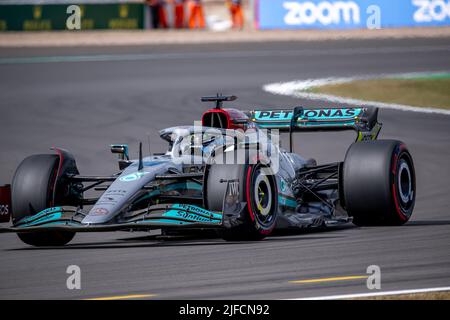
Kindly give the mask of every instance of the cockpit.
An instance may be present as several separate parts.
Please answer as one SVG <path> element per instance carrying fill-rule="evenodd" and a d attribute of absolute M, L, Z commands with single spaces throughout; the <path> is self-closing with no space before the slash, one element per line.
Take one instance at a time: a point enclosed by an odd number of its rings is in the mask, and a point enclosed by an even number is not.
<path fill-rule="evenodd" d="M 197 156 L 207 158 L 210 156 L 213 151 L 219 148 L 226 148 L 231 145 L 238 144 L 245 140 L 245 134 L 237 130 L 228 130 L 216 128 L 197 126 L 184 126 L 165 129 L 160 132 L 160 137 L 170 143 L 168 153 L 171 153 L 174 157 L 189 156 Z"/>
<path fill-rule="evenodd" d="M 205 112 L 202 117 L 201 121 L 201 125 L 176 127 L 170 128 L 160 131 L 160 136 L 169 143 L 169 148 L 166 154 L 170 154 L 174 157 L 192 156 L 197 157 L 202 157 L 204 161 L 209 158 L 213 152 L 220 148 L 224 151 L 231 146 L 244 146 L 244 148 L 252 147 L 261 148 L 261 143 L 272 143 L 267 138 L 266 134 L 260 131 L 257 127 L 254 122 L 249 119 L 249 115 L 242 111 L 232 108 L 222 108 L 223 101 L 232 101 L 236 100 L 236 96 L 224 96 L 218 95 L 214 97 L 203 97 L 202 102 L 212 102 L 216 103 L 216 107 Z"/>

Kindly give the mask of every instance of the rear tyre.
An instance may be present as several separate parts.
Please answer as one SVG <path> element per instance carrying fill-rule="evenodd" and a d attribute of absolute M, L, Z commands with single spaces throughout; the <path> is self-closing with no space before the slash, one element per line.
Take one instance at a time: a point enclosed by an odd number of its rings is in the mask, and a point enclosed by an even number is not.
<path fill-rule="evenodd" d="M 353 223 L 359 226 L 366 226 L 383 225 L 387 226 L 404 224 L 410 219 L 415 204 L 416 190 L 415 170 L 412 158 L 406 146 L 401 141 L 387 140 L 359 142 L 353 144 L 347 152 L 343 167 L 343 179 L 342 184 L 345 203 L 348 214 L 353 217 Z"/>
<path fill-rule="evenodd" d="M 11 193 L 12 199 L 12 215 L 14 224 L 25 217 L 33 215 L 47 208 L 54 206 L 53 199 L 53 195 L 59 160 L 58 156 L 43 154 L 41 155 L 32 155 L 23 160 L 17 169 L 13 178 Z M 66 244 L 73 239 L 75 233 L 66 231 L 45 231 L 47 232 L 25 233 L 18 233 L 18 236 L 24 243 L 35 246 L 61 246 Z"/>
<path fill-rule="evenodd" d="M 225 229 L 221 233 L 222 238 L 229 241 L 256 240 L 261 240 L 271 233 L 276 224 L 278 207 L 277 198 L 278 196 L 275 177 L 272 173 L 268 175 L 264 174 L 268 168 L 260 164 L 252 165 L 221 165 L 215 164 L 207 167 L 205 198 L 205 205 L 210 210 L 223 211 L 223 199 L 226 191 L 227 183 L 219 181 L 239 180 L 240 201 L 247 203 L 243 213 L 238 224 Z"/>

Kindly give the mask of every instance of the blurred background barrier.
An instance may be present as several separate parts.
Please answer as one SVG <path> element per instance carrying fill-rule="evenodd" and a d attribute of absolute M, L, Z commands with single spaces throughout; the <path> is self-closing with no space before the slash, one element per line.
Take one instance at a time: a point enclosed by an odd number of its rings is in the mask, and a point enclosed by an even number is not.
<path fill-rule="evenodd" d="M 196 28 L 220 31 L 232 29 L 327 29 L 370 29 L 412 27 L 450 26 L 450 0 L 240 0 L 204 0 L 197 2 L 189 0 L 0 0 L 0 31 L 15 31 L 64 30 L 71 29 L 68 25 L 74 22 L 73 16 L 76 12 L 67 8 L 74 5 L 79 8 L 80 24 L 77 30 L 108 29 L 188 28 Z M 200 5 L 202 13 L 196 26 L 188 21 L 192 20 L 194 2 Z"/>
<path fill-rule="evenodd" d="M 330 0 L 255 0 L 255 24 L 258 29 L 340 29 L 363 28 L 374 26 L 379 22 L 378 28 L 407 27 L 446 26 L 450 25 L 450 0 Z"/>
<path fill-rule="evenodd" d="M 187 28 L 191 13 L 191 0 L 179 1 L 169 0 L 33 0 L 0 0 L 0 31 L 39 31 L 62 30 L 70 29 L 68 23 L 73 25 L 74 19 L 73 14 L 77 14 L 71 6 L 79 7 L 80 23 L 79 28 L 71 28 L 78 30 L 109 29 L 146 29 L 154 27 L 163 28 Z M 232 0 L 202 0 L 201 5 L 204 10 L 205 27 L 210 30 L 221 31 L 233 28 L 231 5 L 235 6 Z M 254 0 L 243 0 L 238 2 L 245 21 L 239 25 L 237 29 L 253 28 L 253 16 Z M 156 20 L 151 8 L 155 8 L 155 3 L 163 6 Z M 175 5 L 181 5 L 182 15 L 176 17 Z"/>
<path fill-rule="evenodd" d="M 74 1 L 67 2 L 63 0 L 57 1 L 4 1 L 0 2 L 0 31 L 32 31 L 67 30 L 66 24 L 69 17 L 75 12 L 73 11 L 67 12 L 68 7 L 74 3 Z M 144 28 L 144 16 L 143 12 L 144 5 L 142 2 L 124 1 L 99 1 L 77 1 L 76 3 L 80 10 L 80 26 L 82 30 L 97 29 L 140 29 Z"/>

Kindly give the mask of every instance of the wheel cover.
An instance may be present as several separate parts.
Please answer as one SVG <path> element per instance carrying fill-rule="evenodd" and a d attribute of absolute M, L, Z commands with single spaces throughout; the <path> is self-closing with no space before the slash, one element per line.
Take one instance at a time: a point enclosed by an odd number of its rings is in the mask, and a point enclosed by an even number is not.
<path fill-rule="evenodd" d="M 261 168 L 256 168 L 253 172 L 251 180 L 251 192 L 249 202 L 255 220 L 257 225 L 263 230 L 265 229 L 269 230 L 273 228 L 276 215 L 276 203 L 275 199 L 276 193 L 274 190 L 275 187 L 271 178 L 264 174 Z"/>
<path fill-rule="evenodd" d="M 399 214 L 402 218 L 407 220 L 411 216 L 415 201 L 416 191 L 416 187 L 414 171 L 411 158 L 408 153 L 401 152 L 396 163 L 396 169 L 394 179 L 394 197 L 396 202 L 397 210 Z"/>
<path fill-rule="evenodd" d="M 400 198 L 401 198 L 402 202 L 406 204 L 413 199 L 414 193 L 412 182 L 411 174 L 409 166 L 406 161 L 403 159 L 401 159 L 399 167 L 398 182 Z"/>
<path fill-rule="evenodd" d="M 254 198 L 258 213 L 265 217 L 269 215 L 272 207 L 272 192 L 269 179 L 265 175 L 259 174 L 256 178 L 254 190 Z"/>

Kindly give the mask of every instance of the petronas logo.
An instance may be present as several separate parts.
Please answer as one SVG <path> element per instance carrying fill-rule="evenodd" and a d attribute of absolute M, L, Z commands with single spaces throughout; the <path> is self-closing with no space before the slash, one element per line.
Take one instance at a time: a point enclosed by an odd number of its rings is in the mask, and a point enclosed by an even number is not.
<path fill-rule="evenodd" d="M 129 10 L 128 5 L 124 4 L 120 4 L 122 5 L 119 5 L 119 17 L 122 18 L 127 18 L 129 13 Z"/>
<path fill-rule="evenodd" d="M 33 18 L 36 19 L 41 19 L 42 15 L 42 7 L 38 5 L 39 6 L 34 6 L 33 9 Z"/>

